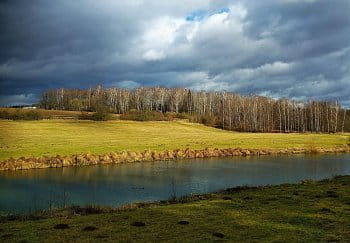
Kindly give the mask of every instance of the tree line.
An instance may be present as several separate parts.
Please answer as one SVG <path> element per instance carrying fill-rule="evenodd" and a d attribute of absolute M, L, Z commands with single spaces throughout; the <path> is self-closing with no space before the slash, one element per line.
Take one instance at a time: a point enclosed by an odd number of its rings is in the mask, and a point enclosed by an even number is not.
<path fill-rule="evenodd" d="M 342 108 L 338 101 L 328 100 L 318 101 L 314 100 L 302 101 L 287 99 L 275 99 L 268 97 L 253 95 L 245 96 L 229 92 L 207 92 L 201 91 L 197 92 L 189 89 L 181 88 L 143 87 L 130 90 L 118 88 L 104 88 L 98 86 L 87 90 L 73 89 L 62 89 L 49 90 L 44 93 L 40 102 L 40 106 L 45 109 L 85 111 L 97 111 L 102 108 L 106 108 L 111 112 L 122 114 L 135 110 L 140 112 L 153 111 L 164 113 L 185 113 L 205 121 L 211 120 L 214 126 L 229 130 L 256 132 L 324 132 L 331 133 L 343 131 L 346 122 L 347 110 Z"/>

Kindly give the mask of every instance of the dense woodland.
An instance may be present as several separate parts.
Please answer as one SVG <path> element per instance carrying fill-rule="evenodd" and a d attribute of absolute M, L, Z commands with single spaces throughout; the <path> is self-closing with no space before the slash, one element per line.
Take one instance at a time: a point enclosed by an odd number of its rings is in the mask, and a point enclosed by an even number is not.
<path fill-rule="evenodd" d="M 197 117 L 199 122 L 229 130 L 259 132 L 342 132 L 346 126 L 348 114 L 337 101 L 319 101 L 311 100 L 303 102 L 286 99 L 275 99 L 255 95 L 245 96 L 228 92 L 196 92 L 188 89 L 180 88 L 145 87 L 131 90 L 116 88 L 104 88 L 99 86 L 86 90 L 66 89 L 49 90 L 43 94 L 40 104 L 41 108 L 50 109 L 84 111 L 97 111 L 103 107 L 114 113 L 124 114 L 132 111 L 145 112 L 154 111 L 162 113 L 186 114 Z"/>

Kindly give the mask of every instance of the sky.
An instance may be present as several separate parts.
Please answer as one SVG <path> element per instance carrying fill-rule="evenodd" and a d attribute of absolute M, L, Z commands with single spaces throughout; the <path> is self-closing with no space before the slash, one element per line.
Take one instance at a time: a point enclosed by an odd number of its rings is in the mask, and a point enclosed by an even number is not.
<path fill-rule="evenodd" d="M 275 98 L 339 100 L 343 106 L 350 107 L 350 0 L 165 0 L 65 0 L 55 1 L 39 0 L 33 1 L 11 0 L 0 0 L 0 105 L 32 104 L 38 101 L 42 92 L 52 88 L 90 88 L 99 84 L 105 87 L 134 88 L 144 86 L 184 87 L 196 90 L 236 92 L 245 95 L 253 94 L 269 96 Z"/>

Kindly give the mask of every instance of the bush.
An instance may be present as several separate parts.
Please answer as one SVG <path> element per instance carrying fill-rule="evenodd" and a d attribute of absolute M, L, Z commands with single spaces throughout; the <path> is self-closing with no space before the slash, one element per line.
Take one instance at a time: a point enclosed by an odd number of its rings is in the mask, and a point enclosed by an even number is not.
<path fill-rule="evenodd" d="M 15 120 L 39 120 L 44 119 L 44 115 L 40 112 L 35 110 L 25 110 L 21 109 L 9 110 L 5 110 L 1 109 L 0 112 L 0 119 Z"/>
<path fill-rule="evenodd" d="M 31 111 L 27 112 L 25 118 L 28 120 L 40 120 L 44 118 L 42 114 L 40 112 L 33 110 L 29 110 Z"/>
<path fill-rule="evenodd" d="M 80 115 L 79 114 L 78 119 L 83 120 L 92 120 L 92 115 L 85 111 L 82 111 Z"/>
<path fill-rule="evenodd" d="M 105 121 L 114 119 L 111 113 L 110 114 L 107 110 L 101 109 L 94 113 L 90 113 L 85 111 L 82 111 L 78 118 L 78 119 L 83 120 L 88 120 L 101 121 Z"/>
<path fill-rule="evenodd" d="M 163 113 L 154 111 L 144 111 L 130 110 L 130 111 L 121 115 L 120 118 L 122 120 L 144 121 L 162 121 L 167 120 L 167 117 L 164 116 Z"/>
<path fill-rule="evenodd" d="M 6 110 L 0 110 L 0 119 L 10 119 L 10 115 L 8 111 Z"/>
<path fill-rule="evenodd" d="M 212 127 L 216 125 L 216 117 L 207 115 L 202 115 L 200 118 L 200 123 L 201 123 L 207 126 L 211 126 Z"/>
<path fill-rule="evenodd" d="M 96 112 L 92 114 L 84 111 L 79 115 L 78 119 L 85 120 L 103 121 L 111 120 L 113 118 L 109 111 L 106 107 L 99 107 Z"/>
<path fill-rule="evenodd" d="M 191 116 L 187 113 L 182 113 L 184 112 L 180 113 L 175 113 L 175 116 L 174 117 L 178 119 L 186 119 L 191 120 Z"/>
<path fill-rule="evenodd" d="M 176 113 L 172 112 L 170 112 L 162 114 L 164 115 L 164 120 L 169 121 L 173 121 L 176 117 Z"/>
<path fill-rule="evenodd" d="M 106 111 L 102 110 L 100 110 L 96 111 L 93 115 L 92 113 L 91 119 L 95 121 L 104 121 L 111 120 L 112 118 L 111 114 Z"/>
<path fill-rule="evenodd" d="M 204 124 L 204 125 L 213 127 L 217 125 L 217 117 L 208 115 L 191 115 L 184 113 L 182 113 L 177 116 L 177 117 L 181 119 L 187 119 L 191 122 L 195 123 L 199 123 Z"/>

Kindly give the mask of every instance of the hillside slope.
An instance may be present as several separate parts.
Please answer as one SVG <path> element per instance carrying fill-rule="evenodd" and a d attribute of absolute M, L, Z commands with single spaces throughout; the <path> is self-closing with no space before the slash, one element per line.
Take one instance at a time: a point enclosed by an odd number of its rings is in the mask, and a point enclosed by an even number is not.
<path fill-rule="evenodd" d="M 267 133 L 243 133 L 226 131 L 205 126 L 181 121 L 167 122 L 150 122 L 116 121 L 99 122 L 80 120 L 52 120 L 30 121 L 14 121 L 0 120 L 0 161 L 12 157 L 17 158 L 22 156 L 67 155 L 82 153 L 104 154 L 114 151 L 141 151 L 145 150 L 160 151 L 184 148 L 201 149 L 208 148 L 227 148 L 266 149 L 303 148 L 319 147 L 328 148 L 343 145 L 347 142 L 347 134 L 289 134 Z"/>

